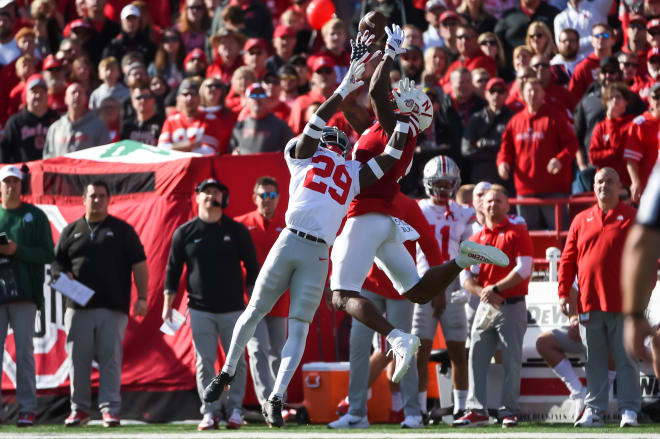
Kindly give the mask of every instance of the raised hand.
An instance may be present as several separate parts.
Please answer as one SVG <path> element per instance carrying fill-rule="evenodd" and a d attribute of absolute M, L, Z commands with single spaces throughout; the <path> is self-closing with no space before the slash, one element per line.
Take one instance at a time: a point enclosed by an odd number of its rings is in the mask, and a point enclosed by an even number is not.
<path fill-rule="evenodd" d="M 360 59 L 364 54 L 369 52 L 369 47 L 373 42 L 375 38 L 375 35 L 369 34 L 371 33 L 367 30 L 362 33 L 358 32 L 355 40 L 350 40 L 351 49 L 351 53 L 350 60 L 352 62 Z"/>
<path fill-rule="evenodd" d="M 357 60 L 350 63 L 349 70 L 335 92 L 339 94 L 344 98 L 351 93 L 361 87 L 365 83 L 361 79 L 365 71 L 365 62 L 369 56 L 369 53 L 365 53 Z"/>
<path fill-rule="evenodd" d="M 402 47 L 404 40 L 405 36 L 404 32 L 401 27 L 396 24 L 392 24 L 391 29 L 386 27 L 385 26 L 385 31 L 387 35 L 386 46 L 384 51 L 386 56 L 388 56 L 394 60 L 397 55 L 405 53 L 406 49 Z"/>
<path fill-rule="evenodd" d="M 403 115 L 410 115 L 413 111 L 416 105 L 415 100 L 416 92 L 415 85 L 415 81 L 409 79 L 409 78 L 400 79 L 398 89 L 392 91 L 399 113 Z"/>

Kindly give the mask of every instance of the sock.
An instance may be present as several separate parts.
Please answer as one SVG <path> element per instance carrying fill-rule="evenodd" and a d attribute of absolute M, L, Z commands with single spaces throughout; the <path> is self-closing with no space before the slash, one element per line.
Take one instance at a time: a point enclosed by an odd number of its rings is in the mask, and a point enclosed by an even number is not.
<path fill-rule="evenodd" d="M 608 370 L 609 391 L 609 395 L 613 395 L 613 384 L 615 380 L 616 376 L 616 371 L 610 370 Z"/>
<path fill-rule="evenodd" d="M 427 391 L 423 391 L 418 393 L 418 399 L 420 407 L 421 412 L 425 414 L 428 410 L 427 409 Z"/>
<path fill-rule="evenodd" d="M 454 404 L 454 408 L 453 413 L 457 413 L 460 410 L 465 410 L 468 391 L 464 390 L 454 389 L 453 392 Z"/>
<path fill-rule="evenodd" d="M 391 410 L 394 411 L 399 411 L 403 409 L 403 405 L 402 396 L 400 391 L 396 391 L 398 392 L 391 392 Z"/>
<path fill-rule="evenodd" d="M 266 315 L 253 307 L 248 305 L 244 312 L 240 315 L 236 322 L 232 336 L 230 347 L 224 364 L 222 370 L 232 376 L 234 375 L 237 364 L 240 359 L 244 354 L 245 347 L 247 343 L 254 334 L 257 325 L 263 318 Z"/>
<path fill-rule="evenodd" d="M 583 397 L 585 391 L 584 387 L 575 373 L 568 359 L 566 357 L 552 369 L 555 375 L 559 377 L 569 390 L 571 394 L 571 398 Z"/>
<path fill-rule="evenodd" d="M 309 323 L 294 319 L 289 319 L 288 328 L 288 337 L 282 351 L 282 355 L 278 372 L 275 382 L 274 387 L 269 399 L 271 399 L 275 396 L 281 399 L 286 391 L 288 385 L 301 361 L 306 345 L 306 339 L 309 327 Z"/>

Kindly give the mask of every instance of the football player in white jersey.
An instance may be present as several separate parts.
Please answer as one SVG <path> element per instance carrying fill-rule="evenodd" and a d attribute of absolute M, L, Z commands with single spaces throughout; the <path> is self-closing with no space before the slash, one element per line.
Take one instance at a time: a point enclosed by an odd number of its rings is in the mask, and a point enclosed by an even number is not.
<path fill-rule="evenodd" d="M 301 136 L 290 141 L 285 148 L 285 159 L 291 173 L 289 205 L 285 217 L 287 228 L 283 230 L 268 254 L 256 281 L 249 303 L 235 325 L 230 348 L 222 370 L 205 389 L 203 397 L 205 401 L 216 401 L 233 378 L 236 365 L 257 325 L 270 310 L 286 289 L 290 288 L 290 303 L 288 337 L 282 352 L 280 366 L 272 393 L 261 409 L 269 426 L 281 427 L 283 423 L 281 411 L 284 393 L 303 355 L 308 329 L 322 296 L 328 269 L 329 251 L 351 201 L 361 189 L 377 181 L 400 157 L 407 138 L 409 116 L 413 107 L 414 82 L 401 81 L 399 93 L 394 97 L 399 111 L 394 132 L 382 154 L 365 164 L 344 158 L 349 147 L 347 136 L 335 127 L 327 127 L 325 121 L 331 118 L 345 97 L 364 84 L 360 79 L 365 70 L 366 55 L 350 64 L 348 73 L 333 95 L 321 105 L 305 127 Z"/>
<path fill-rule="evenodd" d="M 451 363 L 454 404 L 454 416 L 461 415 L 466 403 L 468 387 L 467 358 L 465 344 L 467 337 L 467 323 L 465 309 L 468 293 L 460 288 L 459 281 L 456 277 L 446 289 L 444 297 L 440 294 L 430 302 L 414 306 L 412 333 L 418 336 L 421 342 L 417 360 L 419 379 L 419 400 L 422 413 L 427 413 L 428 363 L 432 345 L 438 323 L 441 325 Z M 457 190 L 461 183 L 460 170 L 451 158 L 441 155 L 428 160 L 423 171 L 423 182 L 428 198 L 418 201 L 419 206 L 433 229 L 445 262 L 457 256 L 461 242 L 472 236 L 472 224 L 475 220 L 474 208 L 461 206 L 454 199 Z M 417 247 L 417 269 L 420 277 L 430 268 L 424 253 Z"/>

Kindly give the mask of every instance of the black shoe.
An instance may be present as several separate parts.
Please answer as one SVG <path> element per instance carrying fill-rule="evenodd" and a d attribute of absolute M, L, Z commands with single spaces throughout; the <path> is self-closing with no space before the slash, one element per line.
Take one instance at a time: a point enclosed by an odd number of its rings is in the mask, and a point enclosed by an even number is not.
<path fill-rule="evenodd" d="M 282 401 L 276 396 L 271 399 L 267 400 L 264 404 L 262 408 L 262 413 L 269 427 L 282 427 L 284 423 L 282 416 Z"/>
<path fill-rule="evenodd" d="M 453 419 L 456 420 L 457 420 L 465 416 L 466 412 L 465 410 L 459 409 L 457 412 L 453 413 Z"/>
<path fill-rule="evenodd" d="M 204 390 L 203 395 L 203 400 L 208 403 L 213 402 L 219 399 L 226 386 L 230 384 L 234 377 L 223 371 L 221 371 L 218 375 L 214 377 Z"/>

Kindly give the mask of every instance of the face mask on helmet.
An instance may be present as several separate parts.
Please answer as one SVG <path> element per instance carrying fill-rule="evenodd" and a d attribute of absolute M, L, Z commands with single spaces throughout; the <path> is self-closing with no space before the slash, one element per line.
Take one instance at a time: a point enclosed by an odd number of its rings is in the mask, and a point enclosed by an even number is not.
<path fill-rule="evenodd" d="M 320 140 L 320 145 L 342 156 L 346 157 L 349 147 L 349 142 L 348 138 L 344 132 L 333 126 L 327 126 L 323 128 Z"/>
<path fill-rule="evenodd" d="M 441 155 L 433 158 L 426 163 L 423 172 L 423 182 L 427 196 L 440 200 L 445 200 L 453 197 L 461 182 L 459 168 L 451 158 Z"/>

